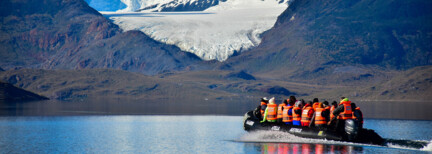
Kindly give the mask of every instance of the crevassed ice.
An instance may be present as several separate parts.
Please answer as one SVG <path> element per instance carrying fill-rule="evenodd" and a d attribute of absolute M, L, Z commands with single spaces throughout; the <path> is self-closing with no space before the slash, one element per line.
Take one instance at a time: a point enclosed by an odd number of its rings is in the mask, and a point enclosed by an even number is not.
<path fill-rule="evenodd" d="M 133 0 L 122 0 L 128 7 L 124 10 L 116 12 L 101 12 L 111 19 L 124 30 L 140 30 L 154 39 L 165 43 L 175 45 L 184 50 L 195 54 L 205 60 L 215 60 L 224 61 L 236 51 L 242 51 L 257 45 L 261 42 L 259 35 L 273 26 L 279 16 L 287 7 L 287 3 L 279 3 L 279 0 L 228 0 L 210 8 L 204 11 L 196 12 L 138 12 L 127 12 L 126 9 L 135 10 L 140 8 L 129 7 L 135 5 L 141 7 L 160 2 L 170 1 L 168 0 L 149 0 L 145 1 Z M 144 1 L 149 4 L 143 5 Z M 131 4 L 140 2 L 142 4 Z"/>
<path fill-rule="evenodd" d="M 123 3 L 127 5 L 128 6 L 124 9 L 119 10 L 118 12 L 132 12 L 137 10 L 140 9 L 150 6 L 158 4 L 164 4 L 174 0 L 121 0 Z M 179 0 L 182 1 L 192 1 L 190 0 Z"/>

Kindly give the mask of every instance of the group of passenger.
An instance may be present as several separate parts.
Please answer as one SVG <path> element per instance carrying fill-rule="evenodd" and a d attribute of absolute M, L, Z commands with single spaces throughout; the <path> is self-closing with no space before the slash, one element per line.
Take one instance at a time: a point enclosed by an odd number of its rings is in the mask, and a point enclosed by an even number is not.
<path fill-rule="evenodd" d="M 260 119 L 262 119 L 261 123 L 266 122 L 274 122 L 288 125 L 292 125 L 308 127 L 317 127 L 321 129 L 332 128 L 336 130 L 340 129 L 344 127 L 345 120 L 350 119 L 354 119 L 360 126 L 362 129 L 363 122 L 363 118 L 362 113 L 359 107 L 356 107 L 356 104 L 351 102 L 348 98 L 341 97 L 339 104 L 335 101 L 333 101 L 330 106 L 328 101 L 319 102 L 318 98 L 315 98 L 311 101 L 306 102 L 302 99 L 298 101 L 295 96 L 290 96 L 289 99 L 284 100 L 281 104 L 277 105 L 275 102 L 275 98 L 268 99 L 265 97 L 261 99 L 261 103 L 258 107 L 256 111 Z"/>

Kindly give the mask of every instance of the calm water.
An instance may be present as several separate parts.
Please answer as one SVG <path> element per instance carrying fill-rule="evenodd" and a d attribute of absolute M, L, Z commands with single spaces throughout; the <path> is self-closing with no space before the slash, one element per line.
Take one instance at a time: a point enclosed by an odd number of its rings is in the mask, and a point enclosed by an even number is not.
<path fill-rule="evenodd" d="M 0 153 L 266 153 L 281 152 L 300 153 L 304 152 L 329 153 L 423 153 L 432 152 L 427 150 L 432 150 L 432 145 L 422 150 L 418 149 L 410 150 L 400 146 L 382 147 L 352 144 L 341 142 L 332 142 L 320 140 L 302 139 L 284 133 L 272 132 L 263 132 L 247 133 L 243 131 L 242 124 L 243 117 L 239 116 L 148 116 L 139 115 L 135 116 L 23 116 L 8 116 L 0 117 Z M 365 127 L 374 129 L 385 138 L 419 140 L 432 141 L 432 121 L 391 120 L 376 120 L 366 119 Z"/>
<path fill-rule="evenodd" d="M 256 102 L 228 102 L 224 103 L 218 102 L 205 101 L 197 103 L 183 102 L 143 102 L 139 100 L 109 99 L 111 100 L 101 99 L 90 99 L 92 100 L 69 102 L 64 102 L 51 100 L 38 102 L 10 103 L 0 102 L 0 116 L 25 116 L 80 115 L 234 115 L 241 116 L 248 111 L 252 110 L 260 103 Z M 365 118 L 388 119 L 404 119 L 427 120 L 432 120 L 432 102 L 356 102 L 357 106 L 361 107 L 363 114 Z"/>

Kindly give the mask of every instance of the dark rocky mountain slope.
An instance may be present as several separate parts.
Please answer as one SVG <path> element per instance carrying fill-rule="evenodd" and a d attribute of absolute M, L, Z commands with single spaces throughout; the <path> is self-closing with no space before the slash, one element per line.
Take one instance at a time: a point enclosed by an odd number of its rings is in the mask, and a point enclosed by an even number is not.
<path fill-rule="evenodd" d="M 404 70 L 418 66 L 432 65 L 432 17 L 432 1 L 416 0 L 388 0 L 384 1 L 364 0 L 347 1 L 343 0 L 295 0 L 286 11 L 280 15 L 274 27 L 270 30 L 264 33 L 262 43 L 256 48 L 229 59 L 221 68 L 243 69 L 260 74 L 270 73 L 275 77 L 286 79 L 319 79 L 325 76 L 332 76 L 348 72 L 347 78 L 361 78 L 374 76 L 373 70 Z"/>
<path fill-rule="evenodd" d="M 193 64 L 201 61 L 197 56 L 182 51 L 178 48 L 174 46 L 164 44 L 153 40 L 141 32 L 137 31 L 122 32 L 120 28 L 105 18 L 98 12 L 89 6 L 82 0 L 47 0 L 43 1 L 29 0 L 20 1 L 16 0 L 6 0 L 0 2 L 0 55 L 1 59 L 0 66 L 6 69 L 17 67 L 25 67 L 55 69 L 109 68 L 113 68 L 139 72 L 147 74 L 155 74 L 161 72 L 175 70 L 180 70 L 193 68 Z"/>
<path fill-rule="evenodd" d="M 25 101 L 46 100 L 48 99 L 47 97 L 39 95 L 23 89 L 19 88 L 16 87 L 11 84 L 0 81 L 0 102 L 6 101 L 4 102 Z"/>

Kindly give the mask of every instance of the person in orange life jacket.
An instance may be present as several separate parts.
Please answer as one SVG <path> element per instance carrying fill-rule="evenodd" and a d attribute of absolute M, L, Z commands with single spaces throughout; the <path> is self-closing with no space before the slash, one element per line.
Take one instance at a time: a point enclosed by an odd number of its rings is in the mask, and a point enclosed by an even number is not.
<path fill-rule="evenodd" d="M 302 101 L 296 101 L 294 108 L 292 109 L 293 113 L 292 111 L 293 117 L 293 125 L 300 126 L 301 126 L 301 121 L 302 105 Z"/>
<path fill-rule="evenodd" d="M 294 120 L 293 110 L 296 100 L 297 102 L 296 97 L 291 95 L 287 101 L 287 105 L 284 109 L 283 112 L 283 118 L 282 122 L 286 123 L 284 124 L 292 125 L 293 120 Z M 297 115 L 300 116 L 301 116 L 301 114 Z"/>
<path fill-rule="evenodd" d="M 346 120 L 347 119 L 352 119 L 352 113 L 351 102 L 348 98 L 344 98 L 340 103 L 338 107 L 333 111 L 334 116 L 338 119 Z"/>
<path fill-rule="evenodd" d="M 314 98 L 313 101 L 313 105 L 312 106 L 314 110 L 317 108 L 320 102 L 319 102 L 318 98 Z"/>
<path fill-rule="evenodd" d="M 283 100 L 283 101 L 282 103 L 278 105 L 277 114 L 277 121 L 278 123 L 282 123 L 283 115 L 283 110 L 285 106 L 287 106 L 288 101 L 287 100 Z"/>
<path fill-rule="evenodd" d="M 315 126 L 321 128 L 325 128 L 327 125 L 327 121 L 329 121 L 329 111 L 325 109 L 323 103 L 319 103 L 315 110 L 315 112 L 313 116 L 310 124 L 309 127 Z"/>
<path fill-rule="evenodd" d="M 268 101 L 267 97 L 263 97 L 262 99 L 261 97 L 261 104 L 260 102 L 261 108 L 261 117 L 264 117 L 264 113 L 267 107 Z"/>
<path fill-rule="evenodd" d="M 313 108 L 312 107 L 312 103 L 313 102 L 309 101 L 308 102 L 303 108 L 301 119 L 301 126 L 306 126 L 308 127 L 309 125 L 314 112 Z"/>
<path fill-rule="evenodd" d="M 263 119 L 261 122 L 262 123 L 267 121 L 270 122 L 276 122 L 277 118 L 277 105 L 275 103 L 275 98 L 273 97 L 269 100 L 269 104 L 268 102 L 267 107 L 264 114 Z"/>
<path fill-rule="evenodd" d="M 336 124 L 336 130 L 343 130 L 345 125 L 345 120 L 350 119 L 352 119 L 352 115 L 351 100 L 350 102 L 348 98 L 342 97 L 345 99 L 341 100 L 341 101 L 338 107 L 334 110 L 332 114 L 334 115 L 333 119 L 330 120 L 333 121 L 337 119 Z"/>
<path fill-rule="evenodd" d="M 364 128 L 362 127 L 364 122 L 363 120 L 363 116 L 362 113 L 360 109 L 360 107 L 356 107 L 356 104 L 355 103 L 351 103 L 351 106 L 353 110 L 353 118 L 357 123 L 358 121 L 359 127 L 360 128 Z"/>
<path fill-rule="evenodd" d="M 337 107 L 338 106 L 336 101 L 333 101 L 330 107 L 330 119 L 333 119 L 334 115 L 333 116 L 333 112 Z"/>
<path fill-rule="evenodd" d="M 292 125 L 293 123 L 294 117 L 293 112 L 294 104 L 291 100 L 295 99 L 295 97 L 294 96 L 290 96 L 290 98 L 287 102 L 289 103 L 283 108 L 283 117 L 282 122 L 283 122 L 288 125 Z M 299 116 L 301 115 L 296 115 Z"/>

